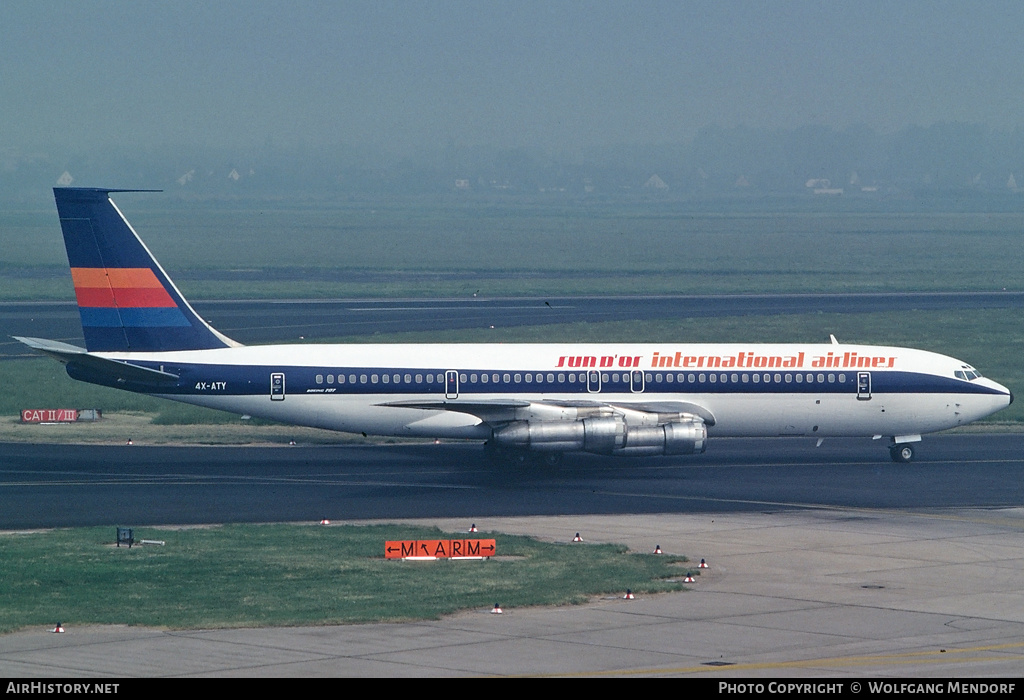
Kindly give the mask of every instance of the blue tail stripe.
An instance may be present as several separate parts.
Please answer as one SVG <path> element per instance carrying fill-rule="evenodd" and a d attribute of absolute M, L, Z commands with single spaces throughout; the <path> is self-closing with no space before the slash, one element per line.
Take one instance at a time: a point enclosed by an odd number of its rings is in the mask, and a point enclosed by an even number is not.
<path fill-rule="evenodd" d="M 81 318 L 83 327 L 107 328 L 132 327 L 187 327 L 191 324 L 178 308 L 92 308 L 80 307 Z"/>

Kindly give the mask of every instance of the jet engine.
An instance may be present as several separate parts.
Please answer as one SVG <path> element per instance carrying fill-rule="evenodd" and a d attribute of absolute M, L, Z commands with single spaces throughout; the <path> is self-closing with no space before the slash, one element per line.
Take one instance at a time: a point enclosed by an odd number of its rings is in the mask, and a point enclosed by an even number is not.
<path fill-rule="evenodd" d="M 493 443 L 500 447 L 548 452 L 564 452 L 581 451 L 601 454 L 630 456 L 698 454 L 705 452 L 707 435 L 706 424 L 698 419 L 669 422 L 661 425 L 631 425 L 620 415 L 588 418 L 574 421 L 513 421 L 493 430 Z"/>

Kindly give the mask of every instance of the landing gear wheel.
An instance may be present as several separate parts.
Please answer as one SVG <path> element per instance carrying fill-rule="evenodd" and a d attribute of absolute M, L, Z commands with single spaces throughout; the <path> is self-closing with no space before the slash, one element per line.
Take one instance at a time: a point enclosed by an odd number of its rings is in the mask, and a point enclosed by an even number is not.
<path fill-rule="evenodd" d="M 491 442 L 487 442 L 484 446 L 484 453 L 488 460 L 493 463 L 505 466 L 517 467 L 527 465 L 530 461 L 530 454 L 526 449 L 510 448 L 496 445 Z"/>
<path fill-rule="evenodd" d="M 890 447 L 890 453 L 892 461 L 899 463 L 909 463 L 914 459 L 915 450 L 912 445 L 904 443 L 905 444 L 897 444 Z"/>

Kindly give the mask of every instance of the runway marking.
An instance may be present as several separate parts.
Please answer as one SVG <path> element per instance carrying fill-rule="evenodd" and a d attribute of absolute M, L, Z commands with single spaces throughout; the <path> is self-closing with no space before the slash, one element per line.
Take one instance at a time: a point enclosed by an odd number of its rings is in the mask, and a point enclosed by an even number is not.
<path fill-rule="evenodd" d="M 350 307 L 344 310 L 354 312 L 372 312 L 376 313 L 390 311 L 410 311 L 467 310 L 481 311 L 504 310 L 523 310 L 534 311 L 546 309 L 572 309 L 576 307 L 569 305 L 515 305 L 501 306 L 486 304 L 469 304 L 460 306 L 431 306 L 375 308 L 371 307 Z"/>
<path fill-rule="evenodd" d="M 1009 643 L 971 647 L 961 649 L 949 648 L 938 650 L 889 654 L 838 657 L 774 662 L 739 663 L 717 666 L 702 665 L 698 666 L 637 669 L 626 669 L 565 674 L 544 674 L 535 677 L 588 677 L 712 673 L 779 669 L 794 669 L 819 670 L 830 667 L 900 666 L 914 664 L 930 664 L 1004 662 L 1013 661 L 1017 658 L 1011 655 L 993 656 L 964 656 L 975 654 L 1024 648 L 1024 642 Z"/>
<path fill-rule="evenodd" d="M 478 490 L 484 487 L 464 484 L 406 482 L 375 480 L 354 480 L 350 478 L 339 479 L 335 477 L 269 477 L 234 475 L 161 474 L 155 475 L 103 475 L 93 480 L 78 473 L 79 478 L 67 479 L 9 481 L 0 482 L 0 488 L 11 487 L 90 486 L 106 485 L 141 486 L 160 484 L 174 486 L 195 485 L 228 486 L 239 485 L 305 485 L 314 484 L 330 486 L 399 487 L 456 490 Z"/>
<path fill-rule="evenodd" d="M 597 494 L 620 497 L 632 497 L 711 502 L 780 507 L 796 509 L 862 513 L 866 514 L 883 515 L 895 514 L 925 518 L 1024 528 L 1024 515 L 1018 523 L 1010 520 L 990 518 L 959 516 L 952 513 L 941 513 L 895 508 L 879 508 L 824 504 L 746 499 L 735 499 L 704 496 L 693 496 L 652 493 L 648 494 L 611 491 L 593 491 Z M 1019 508 L 1020 503 L 1012 503 L 969 506 L 943 506 L 944 509 L 953 508 L 960 510 L 1008 508 Z"/>

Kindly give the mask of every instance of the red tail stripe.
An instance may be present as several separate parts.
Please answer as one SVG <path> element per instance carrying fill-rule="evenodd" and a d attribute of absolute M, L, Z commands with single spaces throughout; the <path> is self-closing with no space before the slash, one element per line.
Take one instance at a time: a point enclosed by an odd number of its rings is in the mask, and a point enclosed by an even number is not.
<path fill-rule="evenodd" d="M 79 306 L 89 308 L 157 308 L 174 307 L 177 306 L 150 268 L 72 268 L 72 277 Z"/>

